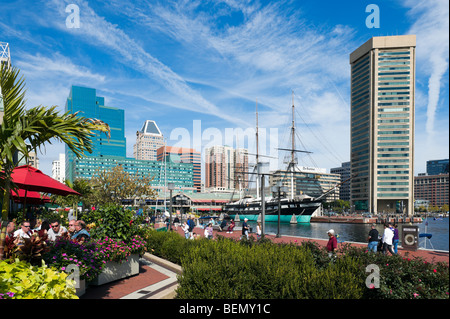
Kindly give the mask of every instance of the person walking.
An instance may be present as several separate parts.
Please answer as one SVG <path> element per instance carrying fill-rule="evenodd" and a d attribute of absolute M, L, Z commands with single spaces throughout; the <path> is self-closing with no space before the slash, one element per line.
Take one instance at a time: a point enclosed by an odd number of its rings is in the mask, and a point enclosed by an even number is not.
<path fill-rule="evenodd" d="M 257 222 L 256 232 L 258 241 L 261 237 L 262 232 L 261 229 L 261 223 L 259 222 Z"/>
<path fill-rule="evenodd" d="M 371 226 L 371 230 L 369 231 L 368 244 L 368 251 L 370 251 L 377 252 L 378 240 L 378 238 L 379 234 L 377 228 L 376 230 L 376 225 L 374 222 Z"/>
<path fill-rule="evenodd" d="M 393 239 L 393 250 L 395 254 L 398 254 L 398 250 L 399 238 L 398 224 L 394 224 L 393 230 L 394 234 Z"/>
<path fill-rule="evenodd" d="M 327 233 L 329 237 L 329 239 L 326 247 L 328 252 L 328 256 L 331 258 L 333 257 L 337 248 L 337 240 L 335 236 L 335 231 L 332 229 L 330 229 Z"/>
<path fill-rule="evenodd" d="M 191 238 L 190 237 L 189 231 L 189 227 L 186 221 L 185 221 L 182 226 L 182 230 L 184 231 L 185 237 L 187 239 Z"/>
<path fill-rule="evenodd" d="M 193 235 L 193 230 L 195 226 L 195 222 L 193 221 L 192 216 L 189 216 L 187 222 L 187 224 L 189 228 L 189 236 L 192 237 Z"/>
<path fill-rule="evenodd" d="M 249 226 L 247 222 L 248 220 L 248 218 L 246 218 L 245 217 L 244 222 L 242 226 L 242 236 L 244 236 L 245 235 L 248 240 L 249 238 L 249 234 L 248 236 L 249 230 Z"/>
<path fill-rule="evenodd" d="M 392 248 L 394 233 L 390 227 L 389 226 L 391 225 L 385 224 L 384 227 L 385 227 L 382 241 L 383 243 L 383 254 L 386 254 L 387 249 L 392 255 L 396 254 L 392 251 Z"/>

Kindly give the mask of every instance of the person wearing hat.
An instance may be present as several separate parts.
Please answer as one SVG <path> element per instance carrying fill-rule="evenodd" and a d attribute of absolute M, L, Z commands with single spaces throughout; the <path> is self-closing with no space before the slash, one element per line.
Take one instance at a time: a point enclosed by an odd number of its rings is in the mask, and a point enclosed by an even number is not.
<path fill-rule="evenodd" d="M 335 252 L 335 249 L 337 249 L 337 240 L 335 236 L 335 231 L 332 229 L 330 229 L 327 233 L 329 237 L 329 240 L 326 247 L 328 252 L 328 256 L 331 258 Z"/>

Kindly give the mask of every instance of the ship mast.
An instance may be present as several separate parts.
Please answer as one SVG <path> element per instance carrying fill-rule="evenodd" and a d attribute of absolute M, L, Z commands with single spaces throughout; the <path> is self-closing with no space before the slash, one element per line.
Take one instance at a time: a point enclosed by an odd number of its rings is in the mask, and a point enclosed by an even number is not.
<path fill-rule="evenodd" d="M 291 169 L 291 199 L 295 198 L 294 197 L 294 182 L 295 152 L 295 114 L 294 97 L 294 93 L 292 90 L 292 123 L 291 134 L 292 132 L 291 141 L 292 145 L 291 154 L 291 165 L 290 163 Z"/>
<path fill-rule="evenodd" d="M 256 98 L 256 166 L 257 170 L 256 185 L 256 198 L 259 198 L 260 194 L 259 187 L 260 165 L 259 160 L 259 138 L 258 119 L 258 103 Z"/>

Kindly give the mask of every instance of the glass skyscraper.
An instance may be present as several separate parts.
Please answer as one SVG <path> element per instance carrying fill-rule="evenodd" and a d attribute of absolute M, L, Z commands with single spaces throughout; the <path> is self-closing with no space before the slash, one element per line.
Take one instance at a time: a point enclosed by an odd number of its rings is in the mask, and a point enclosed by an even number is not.
<path fill-rule="evenodd" d="M 415 35 L 400 36 L 373 37 L 350 54 L 351 74 L 351 173 L 354 177 L 351 181 L 351 202 L 352 208 L 359 211 L 382 212 L 388 212 L 392 213 L 400 210 L 405 213 L 412 214 L 413 210 L 414 179 L 413 174 L 414 134 L 415 53 L 416 39 Z"/>
<path fill-rule="evenodd" d="M 449 159 L 444 159 L 440 160 L 431 160 L 427 161 L 427 165 L 426 169 L 428 175 L 432 175 L 447 174 L 449 173 Z"/>
<path fill-rule="evenodd" d="M 93 147 L 93 152 L 84 154 L 87 156 L 99 157 L 108 156 L 126 157 L 126 141 L 124 127 L 124 110 L 106 106 L 104 97 L 97 96 L 96 89 L 77 86 L 72 86 L 69 96 L 66 101 L 65 110 L 73 113 L 78 112 L 80 116 L 97 119 L 103 121 L 109 125 L 111 132 L 110 138 L 103 132 L 96 131 L 94 136 L 91 138 Z M 74 177 L 74 162 L 75 154 L 65 145 L 66 165 L 66 179 L 73 181 Z"/>

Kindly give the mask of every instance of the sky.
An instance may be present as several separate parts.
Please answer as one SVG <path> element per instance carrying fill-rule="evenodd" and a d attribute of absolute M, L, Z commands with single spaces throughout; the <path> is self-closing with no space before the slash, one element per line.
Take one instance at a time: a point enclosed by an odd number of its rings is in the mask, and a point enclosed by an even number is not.
<path fill-rule="evenodd" d="M 276 1 L 224 0 L 180 1 L 124 1 L 0 0 L 0 41 L 9 43 L 13 65 L 19 68 L 26 81 L 27 107 L 57 105 L 62 113 L 72 85 L 96 88 L 98 96 L 103 96 L 107 106 L 125 109 L 125 133 L 127 140 L 127 156 L 132 157 L 136 134 L 146 120 L 155 120 L 165 137 L 167 145 L 187 147 L 203 151 L 206 146 L 219 145 L 248 148 L 250 154 L 255 154 L 256 106 L 258 110 L 259 153 L 263 155 L 269 170 L 283 167 L 286 153 L 276 149 L 290 147 L 290 128 L 292 120 L 292 100 L 295 106 L 296 148 L 312 153 L 298 153 L 298 165 L 330 169 L 350 160 L 350 53 L 372 37 L 381 36 L 416 34 L 415 153 L 414 174 L 426 172 L 426 160 L 449 158 L 449 3 L 441 0 L 408 0 Z M 53 140 L 38 154 L 41 170 L 51 176 L 51 164 L 64 150 L 64 145 Z M 249 161 L 254 164 L 255 158 L 251 155 Z M 377 5 L 375 11 L 368 5 Z"/>

